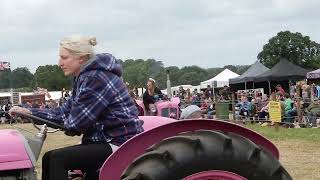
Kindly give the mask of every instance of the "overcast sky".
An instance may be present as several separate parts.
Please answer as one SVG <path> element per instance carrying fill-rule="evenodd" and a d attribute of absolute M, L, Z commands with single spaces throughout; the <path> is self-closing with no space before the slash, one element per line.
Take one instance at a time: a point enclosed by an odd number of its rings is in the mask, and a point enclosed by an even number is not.
<path fill-rule="evenodd" d="M 106 1 L 96 0 L 1 0 L 0 7 L 0 60 L 5 61 L 10 61 L 12 68 L 21 67 L 28 67 L 32 73 L 39 65 L 58 64 L 58 49 L 59 41 L 65 36 L 73 34 L 93 35 L 98 39 L 97 52 L 108 52 L 121 59 L 153 58 L 163 62 L 165 66 L 176 66 L 181 67 L 185 66 L 196 65 L 204 68 L 219 67 L 230 64 L 235 65 L 252 64 L 256 59 L 257 54 L 262 50 L 264 44 L 279 31 L 288 30 L 310 36 L 311 40 L 320 42 L 320 0 L 269 0 L 265 1 L 257 0 L 179 0 L 110 0 Z"/>

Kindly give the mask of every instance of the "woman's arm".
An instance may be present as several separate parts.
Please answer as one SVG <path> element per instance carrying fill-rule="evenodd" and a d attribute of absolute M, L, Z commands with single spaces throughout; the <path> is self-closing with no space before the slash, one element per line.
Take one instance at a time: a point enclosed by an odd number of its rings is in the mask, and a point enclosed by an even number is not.
<path fill-rule="evenodd" d="M 31 114 L 41 118 L 47 119 L 56 123 L 63 123 L 63 119 L 69 115 L 71 108 L 72 101 L 70 97 L 62 106 L 50 109 L 30 108 Z"/>

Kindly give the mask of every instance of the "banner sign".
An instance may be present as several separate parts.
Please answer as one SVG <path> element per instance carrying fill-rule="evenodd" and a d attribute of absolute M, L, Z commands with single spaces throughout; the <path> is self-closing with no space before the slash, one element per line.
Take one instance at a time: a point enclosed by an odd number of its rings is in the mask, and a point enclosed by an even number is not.
<path fill-rule="evenodd" d="M 269 112 L 270 120 L 274 122 L 281 122 L 281 106 L 280 102 L 274 101 L 270 101 L 269 104 Z"/>

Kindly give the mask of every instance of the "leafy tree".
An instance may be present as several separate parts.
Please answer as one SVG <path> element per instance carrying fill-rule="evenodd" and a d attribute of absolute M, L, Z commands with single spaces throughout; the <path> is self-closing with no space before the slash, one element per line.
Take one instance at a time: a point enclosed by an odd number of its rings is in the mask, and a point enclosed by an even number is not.
<path fill-rule="evenodd" d="M 171 86 L 176 86 L 184 84 L 199 85 L 201 82 L 213 77 L 220 73 L 223 69 L 227 68 L 237 73 L 241 74 L 251 66 L 245 65 L 228 65 L 223 68 L 216 68 L 204 69 L 197 66 L 186 66 L 180 69 L 179 67 L 173 66 L 168 67 L 164 68 L 162 62 L 151 59 L 144 60 L 142 59 L 132 60 L 134 59 L 130 59 L 122 61 L 123 71 L 123 75 L 124 81 L 129 82 L 131 88 L 135 86 L 138 87 L 146 87 L 146 82 L 149 77 L 155 78 L 158 88 L 162 89 L 166 88 L 167 82 L 167 75 L 166 73 L 168 69 L 170 73 Z"/>
<path fill-rule="evenodd" d="M 54 90 L 62 90 L 62 88 L 71 89 L 72 79 L 72 77 L 66 77 L 61 69 L 61 68 L 56 65 L 48 65 L 44 66 L 39 66 L 36 71 L 34 75 L 35 79 L 35 86 L 45 88 L 51 91 Z"/>
<path fill-rule="evenodd" d="M 226 68 L 236 73 L 237 73 L 237 69 L 238 69 L 236 66 L 232 65 L 227 65 L 223 67 L 223 69 L 227 69 Z"/>
<path fill-rule="evenodd" d="M 236 65 L 238 66 L 234 66 L 236 67 L 236 71 L 235 72 L 240 75 L 242 74 L 249 69 L 251 65 Z"/>
<path fill-rule="evenodd" d="M 146 83 L 149 77 L 154 78 L 158 87 L 162 89 L 166 88 L 167 83 L 167 70 L 170 71 L 171 86 L 175 86 L 183 84 L 199 85 L 203 81 L 211 78 L 221 72 L 224 68 L 216 68 L 204 69 L 197 66 L 188 66 L 181 68 L 175 66 L 163 67 L 163 62 L 152 59 L 143 60 L 143 59 L 130 59 L 123 61 L 119 60 L 123 67 L 123 78 L 125 82 L 129 82 L 131 88 L 135 87 L 146 87 Z M 41 87 L 50 90 L 60 90 L 63 88 L 70 89 L 71 87 L 72 78 L 64 76 L 62 70 L 56 65 L 48 65 L 44 66 L 39 66 L 33 76 L 26 68 L 18 68 L 11 74 L 14 74 L 14 88 L 23 88 L 28 89 L 37 87 Z M 0 88 L 10 88 L 10 70 L 0 71 Z M 239 71 L 245 71 L 248 66 L 237 66 L 229 65 L 224 67 L 239 73 Z"/>
<path fill-rule="evenodd" d="M 33 80 L 33 74 L 25 67 L 21 67 L 23 68 L 17 68 L 13 70 L 11 74 L 12 80 L 12 87 L 14 88 L 18 88 L 29 87 Z"/>
<path fill-rule="evenodd" d="M 263 46 L 263 50 L 259 53 L 257 58 L 266 66 L 270 68 L 274 66 L 282 58 L 286 58 L 291 62 L 302 67 L 309 69 L 315 69 L 320 67 L 320 57 L 319 59 L 320 51 L 320 45 L 314 41 L 311 41 L 309 36 L 303 36 L 300 32 L 292 33 L 289 31 L 281 31 L 275 36 L 270 39 L 268 43 Z"/>
<path fill-rule="evenodd" d="M 207 80 L 208 74 L 205 70 L 197 66 L 188 66 L 184 67 L 180 70 L 178 80 L 178 85 L 184 84 L 199 85 L 201 81 Z"/>
<path fill-rule="evenodd" d="M 156 84 L 158 88 L 163 89 L 165 89 L 167 85 L 167 72 L 166 68 L 161 68 L 160 72 L 155 75 L 157 76 L 154 76 L 155 81 L 156 79 Z"/>
<path fill-rule="evenodd" d="M 172 67 L 163 68 L 160 73 L 159 72 L 155 78 L 157 83 L 157 84 L 160 89 L 165 89 L 167 85 L 167 70 L 169 70 L 171 85 L 172 86 L 176 86 L 184 84 L 197 85 L 199 85 L 201 81 L 203 81 L 207 79 L 207 71 L 197 66 L 187 66 L 180 69 L 179 68 L 175 66 L 170 66 Z"/>
<path fill-rule="evenodd" d="M 199 85 L 201 81 L 199 80 L 204 78 L 201 78 L 201 75 L 196 72 L 188 72 L 190 73 L 186 73 L 181 76 L 179 80 L 180 84 L 183 85 L 181 84 L 185 84 L 188 85 L 186 84 L 195 85 Z"/>
<path fill-rule="evenodd" d="M 153 59 L 147 59 L 146 64 L 147 62 L 147 66 L 149 69 L 148 68 L 150 76 L 151 77 L 155 77 L 156 74 L 160 73 L 160 72 L 163 67 L 163 63 L 161 61 L 157 61 Z"/>
<path fill-rule="evenodd" d="M 209 79 L 214 77 L 224 70 L 223 68 L 210 68 L 206 69 L 208 75 L 206 79 Z"/>
<path fill-rule="evenodd" d="M 145 61 L 140 59 L 136 60 L 129 59 L 129 60 L 124 61 L 123 66 L 123 77 L 124 81 L 129 83 L 131 87 L 132 86 L 135 86 L 140 87 L 144 85 L 142 84 L 145 84 L 148 78 L 149 73 L 149 69 Z"/>
<path fill-rule="evenodd" d="M 161 61 L 157 61 L 153 59 L 147 59 L 146 61 L 142 59 L 132 60 L 134 59 L 128 59 L 123 62 L 123 77 L 124 81 L 129 83 L 131 87 L 135 86 L 140 87 L 145 87 L 145 85 L 149 77 L 155 78 L 163 69 L 163 64 Z"/>
<path fill-rule="evenodd" d="M 10 86 L 11 70 L 9 69 L 3 69 L 5 70 L 1 70 L 0 73 L 0 89 L 9 89 L 10 87 Z"/>

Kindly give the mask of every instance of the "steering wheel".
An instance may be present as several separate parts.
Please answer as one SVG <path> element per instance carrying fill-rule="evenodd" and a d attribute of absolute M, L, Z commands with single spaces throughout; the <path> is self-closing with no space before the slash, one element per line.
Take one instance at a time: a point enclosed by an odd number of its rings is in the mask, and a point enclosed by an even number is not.
<path fill-rule="evenodd" d="M 67 130 L 63 125 L 44 119 L 39 117 L 24 113 L 13 111 L 13 114 L 20 117 L 25 119 L 30 120 L 30 121 L 36 129 L 40 130 L 40 128 L 35 124 L 45 124 L 52 128 L 56 129 L 60 129 L 64 131 L 68 131 Z"/>

